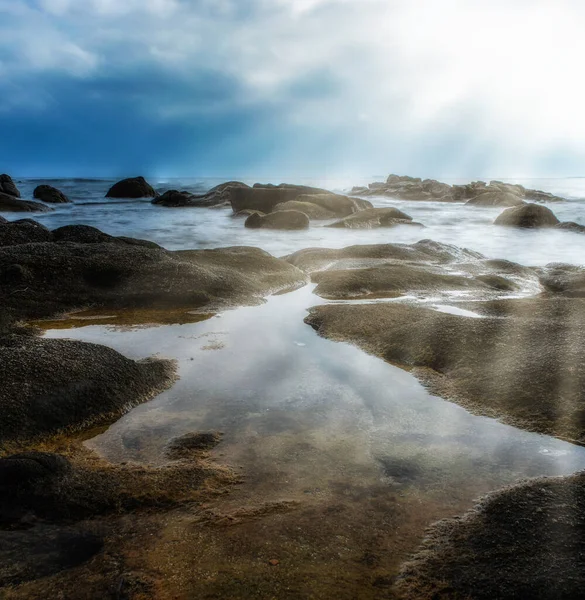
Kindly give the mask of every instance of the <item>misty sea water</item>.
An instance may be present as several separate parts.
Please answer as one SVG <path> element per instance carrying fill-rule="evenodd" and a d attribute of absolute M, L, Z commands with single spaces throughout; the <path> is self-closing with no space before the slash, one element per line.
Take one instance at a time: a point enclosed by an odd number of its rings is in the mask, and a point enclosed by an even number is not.
<path fill-rule="evenodd" d="M 17 179 L 23 198 L 31 198 L 36 185 L 47 183 L 60 189 L 72 200 L 71 204 L 57 205 L 52 213 L 33 214 L 33 217 L 51 229 L 68 224 L 88 224 L 113 235 L 123 235 L 151 240 L 170 250 L 246 245 L 260 247 L 276 256 L 283 256 L 307 247 L 325 247 L 338 248 L 355 244 L 400 243 L 413 243 L 425 238 L 472 249 L 492 258 L 503 258 L 526 265 L 542 265 L 553 262 L 580 264 L 585 262 L 585 235 L 568 231 L 546 230 L 523 231 L 493 226 L 493 221 L 504 209 L 497 207 L 477 207 L 454 203 L 400 201 L 382 197 L 369 198 L 376 207 L 396 206 L 424 225 L 425 229 L 403 226 L 390 229 L 366 230 L 341 230 L 324 227 L 328 222 L 313 222 L 310 229 L 301 231 L 278 231 L 245 229 L 242 218 L 233 218 L 231 208 L 170 208 L 152 205 L 149 199 L 129 200 L 108 199 L 104 196 L 115 179 Z M 585 178 L 519 179 L 506 181 L 549 192 L 566 198 L 567 202 L 552 203 L 548 205 L 561 221 L 574 221 L 585 226 Z M 154 188 L 161 193 L 169 189 L 177 189 L 202 194 L 226 179 L 204 178 L 178 178 L 166 179 L 153 177 L 149 179 Z M 299 179 L 287 182 L 318 186 L 339 192 L 347 192 L 355 185 L 366 184 L 374 179 L 370 177 L 356 181 Z M 447 183 L 466 183 L 471 180 L 447 179 Z M 15 213 L 5 213 L 10 221 L 21 217 Z M 281 183 L 280 178 L 262 183 Z M 253 184 L 257 180 L 249 178 L 244 183 Z"/>

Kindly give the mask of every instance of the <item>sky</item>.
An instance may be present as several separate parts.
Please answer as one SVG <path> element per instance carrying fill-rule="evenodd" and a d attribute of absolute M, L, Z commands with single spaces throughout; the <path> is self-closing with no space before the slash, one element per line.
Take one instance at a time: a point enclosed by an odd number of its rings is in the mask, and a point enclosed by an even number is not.
<path fill-rule="evenodd" d="M 585 176 L 585 86 L 581 63 L 585 53 L 585 4 L 580 0 L 233 0 L 0 0 L 0 171 L 20 176 L 123 176 L 139 174 L 170 176 L 365 177 L 393 172 L 426 177 Z"/>

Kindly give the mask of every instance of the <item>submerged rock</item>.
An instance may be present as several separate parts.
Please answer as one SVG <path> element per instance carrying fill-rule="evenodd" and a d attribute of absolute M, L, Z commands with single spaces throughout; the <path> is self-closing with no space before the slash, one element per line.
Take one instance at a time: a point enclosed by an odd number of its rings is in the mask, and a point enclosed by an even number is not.
<path fill-rule="evenodd" d="M 245 227 L 257 229 L 261 228 L 266 229 L 279 229 L 290 230 L 305 229 L 309 227 L 309 218 L 305 213 L 292 210 L 282 210 L 265 215 L 262 215 L 258 213 L 252 214 L 248 217 L 245 223 Z"/>
<path fill-rule="evenodd" d="M 3 383 L 0 398 L 0 442 L 31 439 L 56 433 L 64 429 L 84 427 L 121 415 L 130 407 L 149 399 L 169 386 L 174 378 L 174 364 L 169 361 L 155 360 L 135 362 L 104 346 L 75 341 L 37 338 L 33 336 L 9 335 L 0 338 L 0 379 Z"/>
<path fill-rule="evenodd" d="M 576 233 L 585 233 L 585 225 L 582 225 L 575 222 L 562 222 L 554 226 L 558 229 L 567 230 Z"/>
<path fill-rule="evenodd" d="M 211 432 L 201 432 L 189 433 L 171 440 L 167 448 L 167 455 L 172 459 L 178 459 L 187 457 L 197 452 L 204 452 L 212 449 L 221 443 L 222 436 L 221 432 L 213 431 Z"/>
<path fill-rule="evenodd" d="M 62 192 L 56 188 L 49 185 L 41 185 L 36 187 L 33 193 L 34 198 L 41 200 L 47 203 L 69 203 L 70 201 L 68 197 Z"/>
<path fill-rule="evenodd" d="M 478 505 L 464 516 L 440 521 L 429 530 L 421 548 L 402 568 L 394 590 L 399 598 L 411 599 L 452 598 L 468 598 L 472 600 L 490 600 L 497 598 L 550 600 L 580 598 L 585 587 L 585 569 L 582 558 L 585 553 L 585 474 L 581 473 L 567 478 L 537 479 L 507 488 L 483 498 Z"/>
<path fill-rule="evenodd" d="M 113 185 L 107 192 L 106 197 L 111 198 L 137 198 L 156 197 L 157 195 L 155 191 L 142 176 L 134 178 L 130 178 L 122 180 Z"/>
<path fill-rule="evenodd" d="M 52 208 L 42 203 L 33 201 L 23 200 L 13 196 L 0 192 L 0 211 L 5 212 L 49 212 L 53 210 Z"/>
<path fill-rule="evenodd" d="M 183 207 L 192 205 L 195 196 L 189 192 L 174 190 L 169 190 L 153 199 L 152 204 L 161 205 L 169 207 Z"/>
<path fill-rule="evenodd" d="M 20 198 L 21 194 L 10 176 L 6 174 L 0 174 L 0 193 L 3 193 L 13 197 Z"/>
<path fill-rule="evenodd" d="M 559 224 L 559 221 L 552 211 L 546 207 L 534 204 L 524 204 L 524 205 L 507 209 L 497 217 L 494 224 L 498 225 L 525 228 L 532 228 L 551 227 Z"/>

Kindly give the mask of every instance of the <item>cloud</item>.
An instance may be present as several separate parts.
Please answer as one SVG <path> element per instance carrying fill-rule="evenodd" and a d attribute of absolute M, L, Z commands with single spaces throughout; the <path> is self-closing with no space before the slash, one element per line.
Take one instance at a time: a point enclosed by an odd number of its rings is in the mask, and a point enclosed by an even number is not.
<path fill-rule="evenodd" d="M 585 9 L 578 0 L 492 0 L 417 0 L 125 0 L 0 0 L 0 129 L 10 119 L 25 131 L 54 135 L 48 124 L 57 115 L 61 127 L 67 127 L 72 134 L 59 142 L 64 169 L 73 168 L 76 151 L 63 145 L 79 143 L 81 131 L 91 145 L 92 132 L 82 125 L 98 117 L 102 131 L 125 131 L 126 141 L 117 135 L 120 150 L 113 157 L 122 164 L 171 165 L 157 142 L 177 132 L 181 152 L 193 152 L 193 157 L 173 155 L 177 165 L 201 174 L 203 167 L 217 172 L 235 169 L 314 171 L 320 169 L 362 172 L 406 171 L 426 175 L 489 175 L 570 174 L 585 157 L 585 123 L 580 116 L 584 85 L 579 75 L 585 43 L 580 31 Z M 42 156 L 12 148 L 0 161 L 20 168 L 42 164 Z M 131 143 L 131 124 L 154 141 L 140 148 Z M 85 148 L 95 159 L 99 152 Z M 200 161 L 206 144 L 208 157 Z"/>

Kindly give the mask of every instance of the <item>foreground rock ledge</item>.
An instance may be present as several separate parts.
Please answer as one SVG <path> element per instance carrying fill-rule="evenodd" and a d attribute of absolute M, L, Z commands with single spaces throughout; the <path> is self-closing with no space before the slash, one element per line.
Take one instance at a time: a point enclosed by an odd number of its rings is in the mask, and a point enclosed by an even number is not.
<path fill-rule="evenodd" d="M 211 309 L 242 304 L 256 304 L 268 295 L 305 285 L 307 276 L 295 267 L 257 248 L 235 247 L 212 250 L 167 251 L 149 242 L 127 238 L 113 238 L 91 227 L 71 226 L 52 232 L 53 241 L 25 243 L 22 237 L 13 238 L 12 245 L 0 247 L 0 302 L 5 312 L 15 318 L 33 318 L 51 316 L 57 313 L 90 306 L 114 308 L 202 308 Z M 29 230 L 37 231 L 28 223 Z"/>
<path fill-rule="evenodd" d="M 582 598 L 585 583 L 585 474 L 562 479 L 539 479 L 503 490 L 488 496 L 475 508 L 463 517 L 442 521 L 430 528 L 427 539 L 412 560 L 405 564 L 395 586 L 399 598 L 426 600 L 441 598 L 465 598 L 471 600 L 491 600 L 495 598 L 552 600 Z"/>
<path fill-rule="evenodd" d="M 370 305 L 330 305 L 313 308 L 305 321 L 323 336 L 333 340 L 351 342 L 365 350 L 399 366 L 410 369 L 435 394 L 463 405 L 476 413 L 500 418 L 513 425 L 585 444 L 585 344 L 585 301 L 581 299 L 553 298 L 537 298 L 522 300 L 504 300 L 488 304 L 492 314 L 480 319 L 451 315 L 412 305 L 389 303 Z"/>

